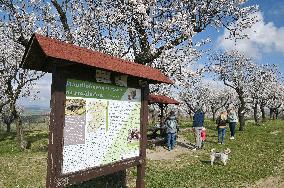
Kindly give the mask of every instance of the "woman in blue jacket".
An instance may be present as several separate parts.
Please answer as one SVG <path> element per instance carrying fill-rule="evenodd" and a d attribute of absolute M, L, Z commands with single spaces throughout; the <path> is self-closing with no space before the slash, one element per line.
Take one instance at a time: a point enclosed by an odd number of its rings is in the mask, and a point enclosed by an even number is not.
<path fill-rule="evenodd" d="M 204 113 L 201 108 L 197 108 L 193 117 L 193 127 L 195 131 L 196 139 L 196 149 L 200 149 L 201 147 L 202 141 L 201 136 L 201 132 L 203 127 L 204 121 Z"/>

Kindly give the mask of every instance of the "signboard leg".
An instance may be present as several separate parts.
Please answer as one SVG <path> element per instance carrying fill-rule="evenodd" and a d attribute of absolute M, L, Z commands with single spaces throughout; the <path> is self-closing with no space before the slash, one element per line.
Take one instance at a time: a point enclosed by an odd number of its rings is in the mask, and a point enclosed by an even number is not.
<path fill-rule="evenodd" d="M 51 188 L 58 187 L 56 183 L 56 176 L 60 171 L 60 160 L 56 150 L 57 149 L 61 147 L 61 140 L 58 139 L 62 137 L 62 129 L 64 121 L 62 114 L 64 113 L 65 88 L 65 78 L 61 72 L 55 68 L 54 67 L 52 76 L 51 99 L 51 109 L 50 118 L 49 135 L 48 154 L 47 177 L 46 182 L 46 186 L 47 188 Z"/>
<path fill-rule="evenodd" d="M 136 187 L 139 188 L 144 188 L 145 186 L 145 177 L 146 159 L 146 152 L 147 138 L 147 134 L 148 116 L 148 101 L 149 89 L 149 85 L 146 83 L 145 82 L 142 86 L 142 94 L 141 92 L 142 99 L 141 118 L 141 134 L 142 138 L 141 145 L 141 155 L 142 159 L 141 163 L 137 166 L 137 176 Z"/>
<path fill-rule="evenodd" d="M 145 179 L 144 181 L 145 177 L 145 171 L 146 165 L 145 160 L 143 163 L 137 166 L 137 176 L 136 187 L 139 188 L 145 188 Z"/>

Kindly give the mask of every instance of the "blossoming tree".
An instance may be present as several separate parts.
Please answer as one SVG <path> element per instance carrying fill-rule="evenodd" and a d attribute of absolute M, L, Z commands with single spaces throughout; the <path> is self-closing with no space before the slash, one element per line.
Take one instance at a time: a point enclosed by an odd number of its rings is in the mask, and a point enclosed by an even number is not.
<path fill-rule="evenodd" d="M 262 121 L 265 121 L 265 108 L 269 100 L 270 102 L 273 97 L 272 97 L 278 89 L 279 85 L 281 85 L 280 83 L 279 74 L 276 66 L 267 64 L 268 65 L 261 65 L 257 66 L 252 70 L 251 75 L 251 79 L 249 83 L 248 82 L 249 88 L 249 96 L 251 101 L 250 102 L 252 106 L 254 118 L 257 125 L 259 125 L 258 110 L 260 106 Z"/>
<path fill-rule="evenodd" d="M 256 66 L 252 61 L 252 60 L 246 57 L 242 54 L 237 51 L 233 50 L 234 51 L 228 51 L 222 54 L 215 54 L 212 56 L 211 71 L 217 76 L 218 80 L 223 81 L 224 85 L 233 89 L 237 93 L 239 101 L 238 111 L 238 115 L 240 124 L 240 130 L 244 130 L 245 126 L 245 114 L 248 109 L 247 105 L 249 100 L 249 85 L 253 78 L 252 73 Z"/>
<path fill-rule="evenodd" d="M 225 26 L 230 32 L 230 37 L 236 39 L 246 37 L 242 31 L 257 21 L 257 17 L 249 16 L 258 10 L 257 6 L 244 6 L 245 0 L 228 0 L 230 1 L 218 0 L 203 1 L 195 0 L 164 0 L 160 1 L 152 0 L 127 0 L 119 1 L 107 0 L 103 1 L 77 0 L 60 1 L 56 0 L 0 0 L 0 26 L 5 33 L 5 38 L 11 40 L 14 44 L 23 46 L 16 51 L 6 51 L 12 56 L 21 56 L 28 41 L 32 33 L 36 32 L 84 47 L 96 50 L 120 57 L 134 60 L 138 63 L 153 66 L 159 62 L 163 62 L 162 58 L 169 55 L 167 53 L 174 51 L 180 48 L 188 49 L 192 48 L 192 38 L 210 27 L 218 29 Z M 15 72 L 13 80 L 17 80 L 15 75 L 21 75 L 21 78 L 29 78 L 30 82 L 22 81 L 23 88 L 33 81 L 42 76 L 37 73 L 29 71 L 22 73 L 23 70 L 18 67 L 13 69 Z M 165 69 L 165 65 L 158 63 L 158 67 L 165 73 L 169 72 L 174 73 L 176 68 L 175 64 L 170 65 L 169 69 Z M 20 65 L 20 58 L 15 58 L 17 67 Z M 14 97 L 9 103 L 18 99 L 20 97 Z M 8 94 L 1 91 L 0 94 Z M 8 64 L 13 64 L 9 60 Z M 162 90 L 167 89 L 162 86 Z M 18 93 L 14 90 L 14 94 Z M 19 90 L 20 93 L 24 90 Z M 8 99 L 9 96 L 4 96 Z"/>

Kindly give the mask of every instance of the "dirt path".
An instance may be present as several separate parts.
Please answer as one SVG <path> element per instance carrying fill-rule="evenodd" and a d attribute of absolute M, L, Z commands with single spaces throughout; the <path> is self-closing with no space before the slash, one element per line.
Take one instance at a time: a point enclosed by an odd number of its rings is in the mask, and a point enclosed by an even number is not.
<path fill-rule="evenodd" d="M 248 186 L 248 188 L 284 188 L 284 182 L 283 177 L 277 176 L 279 177 L 270 177 L 258 180 L 255 184 Z"/>
<path fill-rule="evenodd" d="M 247 186 L 247 188 L 284 188 L 284 152 L 283 150 L 281 158 L 279 160 L 279 165 L 280 175 L 275 177 L 272 176 L 258 180 L 258 181 L 251 185 Z"/>
<path fill-rule="evenodd" d="M 177 159 L 178 156 L 184 154 L 192 154 L 196 151 L 191 150 L 194 148 L 193 144 L 188 142 L 180 135 L 178 139 L 177 140 L 177 144 L 173 151 L 168 151 L 166 147 L 164 146 L 155 146 L 155 150 L 153 150 L 147 149 L 147 158 L 151 160 L 173 160 Z M 284 152 L 282 152 L 282 156 L 280 160 L 279 159 L 280 171 L 280 175 L 275 177 L 273 177 L 273 176 L 261 179 L 254 183 L 245 187 L 250 188 L 284 188 Z"/>
<path fill-rule="evenodd" d="M 189 143 L 180 135 L 179 136 L 177 139 L 177 143 L 175 148 L 173 149 L 175 150 L 168 151 L 166 147 L 164 146 L 155 146 L 155 150 L 153 150 L 147 149 L 147 158 L 151 160 L 175 160 L 179 155 L 184 154 L 195 152 L 191 150 L 195 147 L 193 147 L 193 144 Z"/>

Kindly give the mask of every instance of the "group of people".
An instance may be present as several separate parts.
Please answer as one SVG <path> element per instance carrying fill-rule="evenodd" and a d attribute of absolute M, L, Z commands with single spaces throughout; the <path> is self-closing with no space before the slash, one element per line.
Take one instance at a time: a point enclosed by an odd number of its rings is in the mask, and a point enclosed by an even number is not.
<path fill-rule="evenodd" d="M 217 118 L 216 121 L 218 133 L 218 144 L 224 144 L 225 134 L 226 134 L 227 124 L 229 124 L 230 132 L 230 138 L 231 140 L 235 139 L 235 130 L 237 122 L 237 116 L 236 112 L 232 109 L 229 109 L 228 112 L 223 110 Z M 195 113 L 193 117 L 193 124 L 192 129 L 195 135 L 196 143 L 196 148 L 194 149 L 201 149 L 204 145 L 204 144 L 206 137 L 206 130 L 204 126 L 204 113 L 201 108 L 196 108 Z M 175 145 L 176 141 L 176 135 L 178 131 L 178 122 L 174 111 L 171 111 L 169 117 L 166 118 L 164 125 L 166 130 L 167 136 L 167 147 L 169 151 L 173 149 Z"/>
<path fill-rule="evenodd" d="M 227 111 L 222 111 L 216 120 L 217 127 L 218 133 L 218 144 L 224 144 L 225 137 L 227 126 L 227 124 L 229 124 L 230 132 L 230 138 L 231 140 L 235 139 L 235 130 L 237 123 L 238 118 L 236 113 L 233 109 L 229 109 L 227 113 Z M 204 125 L 204 113 L 201 108 L 197 108 L 193 118 L 193 129 L 195 133 L 196 141 L 196 149 L 200 149 L 203 147 L 205 139 L 205 134 L 206 136 Z"/>
<path fill-rule="evenodd" d="M 237 122 L 237 115 L 235 111 L 229 108 L 228 113 L 225 111 L 223 111 L 221 112 L 219 117 L 217 118 L 216 123 L 218 127 L 218 143 L 220 144 L 224 144 L 224 140 L 226 131 L 227 124 L 229 124 L 230 132 L 230 139 L 235 139 L 235 130 Z"/>

